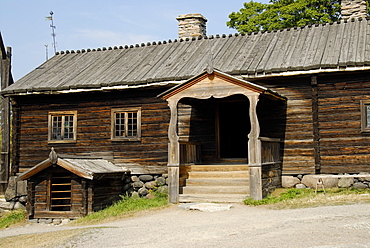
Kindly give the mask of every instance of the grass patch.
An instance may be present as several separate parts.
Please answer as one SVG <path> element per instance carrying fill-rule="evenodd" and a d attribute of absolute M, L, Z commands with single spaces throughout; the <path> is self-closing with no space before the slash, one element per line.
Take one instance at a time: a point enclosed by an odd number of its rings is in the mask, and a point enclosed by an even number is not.
<path fill-rule="evenodd" d="M 168 195 L 164 193 L 157 192 L 153 192 L 153 197 L 149 198 L 129 197 L 122 197 L 122 199 L 114 204 L 100 211 L 92 213 L 84 217 L 80 218 L 73 222 L 73 224 L 95 224 L 99 222 L 106 222 L 110 221 L 124 217 L 130 216 L 134 213 L 139 212 L 144 210 L 155 209 L 163 207 L 168 205 Z"/>
<path fill-rule="evenodd" d="M 330 205 L 335 205 L 355 203 L 365 202 L 370 203 L 370 189 L 359 189 L 337 188 L 331 188 L 326 190 L 326 195 L 320 190 L 316 195 L 314 189 L 279 189 L 277 190 L 267 197 L 261 200 L 254 200 L 250 198 L 247 199 L 243 202 L 247 205 L 255 206 L 264 205 L 273 208 L 283 209 L 284 208 L 293 208 L 312 207 Z"/>
<path fill-rule="evenodd" d="M 1 213 L 0 222 L 0 229 L 6 228 L 12 225 L 13 225 L 26 222 L 25 221 L 25 218 L 26 214 L 25 210 L 11 210 L 13 211 L 5 212 Z"/>

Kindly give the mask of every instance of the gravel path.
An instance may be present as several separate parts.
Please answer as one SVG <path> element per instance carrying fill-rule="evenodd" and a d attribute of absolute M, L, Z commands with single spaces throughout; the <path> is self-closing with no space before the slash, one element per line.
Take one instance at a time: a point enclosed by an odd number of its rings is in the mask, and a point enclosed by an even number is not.
<path fill-rule="evenodd" d="M 240 205 L 234 205 L 230 210 L 214 212 L 206 212 L 183 210 L 175 206 L 165 209 L 148 213 L 93 227 L 80 236 L 72 238 L 63 244 L 55 247 L 158 247 L 162 248 L 171 247 L 285 247 L 297 247 L 302 248 L 311 247 L 330 248 L 334 247 L 347 248 L 370 248 L 370 204 L 357 204 L 353 205 L 332 206 L 289 210 L 274 210 L 257 207 L 251 207 Z M 31 224 L 23 227 L 13 228 L 0 231 L 0 238 L 22 234 L 29 234 L 70 229 L 74 229 L 77 227 L 63 226 L 50 226 L 43 224 Z"/>

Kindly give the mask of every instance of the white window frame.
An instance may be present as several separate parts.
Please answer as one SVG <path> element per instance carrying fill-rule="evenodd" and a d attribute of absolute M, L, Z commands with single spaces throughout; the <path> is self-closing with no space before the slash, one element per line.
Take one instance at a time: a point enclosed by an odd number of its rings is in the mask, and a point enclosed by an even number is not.
<path fill-rule="evenodd" d="M 112 109 L 111 112 L 111 137 L 112 141 L 140 141 L 141 139 L 141 109 L 142 108 L 139 107 L 135 108 L 126 108 Z M 116 133 L 116 115 L 117 113 L 121 113 L 125 115 L 124 122 L 124 127 L 125 133 L 121 136 L 117 136 Z M 137 114 L 136 117 L 136 135 L 130 137 L 127 131 L 132 131 L 129 127 L 130 125 L 128 115 L 133 112 Z"/>
<path fill-rule="evenodd" d="M 77 139 L 77 111 L 57 111 L 53 112 L 49 112 L 48 115 L 48 142 L 51 143 L 75 143 Z M 61 131 L 61 137 L 62 138 L 58 139 L 53 138 L 53 117 L 61 117 L 62 119 L 62 123 L 66 122 L 65 121 L 65 117 L 68 116 L 73 116 L 73 126 L 72 124 L 73 131 L 73 137 L 71 138 L 64 138 L 64 132 L 65 130 L 62 126 Z"/>

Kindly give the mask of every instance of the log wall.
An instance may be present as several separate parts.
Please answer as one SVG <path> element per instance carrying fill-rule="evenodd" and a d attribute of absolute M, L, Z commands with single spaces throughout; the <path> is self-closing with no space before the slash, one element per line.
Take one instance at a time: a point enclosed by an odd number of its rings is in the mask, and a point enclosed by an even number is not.
<path fill-rule="evenodd" d="M 283 138 L 283 142 L 281 147 L 282 151 L 282 174 L 310 174 L 315 173 L 315 167 L 313 141 L 312 110 L 311 89 L 310 77 L 304 78 L 288 78 L 265 81 L 260 80 L 255 82 L 277 92 L 282 96 L 286 98 L 286 106 L 281 105 L 281 108 L 286 108 L 285 114 L 278 111 L 270 121 L 279 125 L 278 132 Z M 281 134 L 285 132 L 285 136 Z"/>
<path fill-rule="evenodd" d="M 342 74 L 335 77 L 328 75 L 322 75 L 317 77 L 318 89 L 318 99 L 320 143 L 320 151 L 321 173 L 349 173 L 370 172 L 370 133 L 361 133 L 361 119 L 360 100 L 370 100 L 370 81 L 368 73 L 354 73 L 350 75 Z"/>
<path fill-rule="evenodd" d="M 29 218 L 76 218 L 87 214 L 86 213 L 85 203 L 86 202 L 82 180 L 84 180 L 75 175 L 71 173 L 71 206 L 70 211 L 50 211 L 50 205 L 48 202 L 50 191 L 50 186 L 48 181 L 49 175 L 58 172 L 67 171 L 59 167 L 50 167 L 32 177 L 28 180 L 28 197 L 30 198 L 27 204 L 27 210 Z"/>
<path fill-rule="evenodd" d="M 132 163 L 142 165 L 150 165 L 167 166 L 167 155 L 168 139 L 167 134 L 170 112 L 166 102 L 156 97 L 164 89 L 147 91 L 142 90 L 130 91 L 129 90 L 103 93 L 51 95 L 20 97 L 16 99 L 20 107 L 19 110 L 20 120 L 14 130 L 19 130 L 18 140 L 20 148 L 14 161 L 19 161 L 19 172 L 23 172 L 46 158 L 52 146 L 58 154 L 84 155 L 94 152 L 113 152 L 114 162 L 119 163 Z M 127 108 L 129 107 L 141 107 L 141 121 L 142 137 L 141 141 L 111 141 L 111 108 Z M 48 144 L 48 111 L 77 111 L 77 142 L 65 144 Z"/>

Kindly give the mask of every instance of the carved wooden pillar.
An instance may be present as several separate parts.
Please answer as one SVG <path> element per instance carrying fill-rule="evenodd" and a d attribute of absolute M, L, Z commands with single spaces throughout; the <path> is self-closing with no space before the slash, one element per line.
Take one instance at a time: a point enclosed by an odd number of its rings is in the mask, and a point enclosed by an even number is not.
<path fill-rule="evenodd" d="M 177 128 L 178 116 L 177 109 L 178 99 L 168 99 L 168 104 L 170 108 L 171 115 L 168 134 L 169 140 L 168 156 L 168 160 L 169 192 L 169 202 L 174 203 L 178 203 L 179 193 L 179 175 L 180 157 L 179 138 L 177 132 Z"/>
<path fill-rule="evenodd" d="M 257 115 L 257 106 L 259 95 L 247 95 L 250 102 L 250 107 L 249 111 L 251 126 L 251 130 L 248 136 L 249 139 L 248 144 L 248 156 L 250 183 L 250 197 L 256 200 L 262 200 L 262 172 L 261 149 L 261 141 L 259 140 L 260 128 Z"/>

